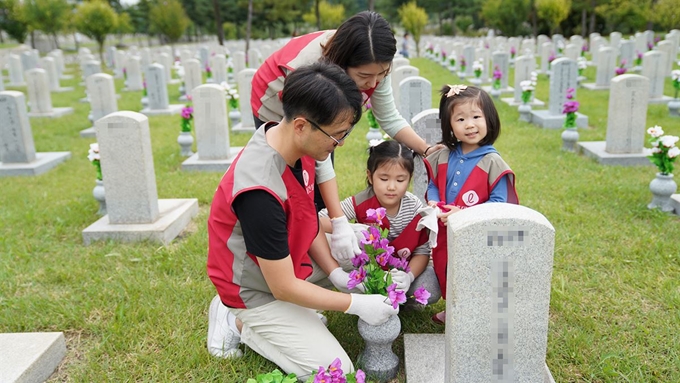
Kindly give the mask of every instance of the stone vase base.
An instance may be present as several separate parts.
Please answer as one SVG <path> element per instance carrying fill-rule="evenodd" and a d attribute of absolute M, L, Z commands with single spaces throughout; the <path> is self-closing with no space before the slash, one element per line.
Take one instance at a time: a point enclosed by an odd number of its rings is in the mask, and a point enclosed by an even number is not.
<path fill-rule="evenodd" d="M 103 180 L 95 179 L 96 185 L 93 189 L 93 193 L 94 199 L 99 202 L 99 209 L 97 214 L 102 216 L 107 214 L 106 202 L 105 197 L 105 190 Z"/>
<path fill-rule="evenodd" d="M 561 136 L 563 143 L 562 150 L 570 152 L 577 152 L 577 143 L 579 138 L 579 134 L 576 128 L 567 128 L 562 132 Z"/>
<path fill-rule="evenodd" d="M 365 342 L 365 348 L 358 358 L 358 365 L 370 378 L 375 379 L 381 382 L 387 382 L 395 378 L 398 372 L 399 366 L 399 358 L 392 351 L 392 343 L 398 336 L 401 329 L 400 317 L 393 315 L 384 324 L 373 326 L 360 319 L 358 322 L 358 330 Z"/>
<path fill-rule="evenodd" d="M 189 157 L 194 154 L 191 149 L 194 139 L 190 132 L 180 132 L 177 141 L 180 146 L 181 150 L 181 156 L 185 157 Z"/>
<path fill-rule="evenodd" d="M 660 172 L 656 174 L 656 178 L 651 181 L 649 187 L 654 199 L 647 207 L 651 209 L 659 208 L 662 212 L 673 212 L 674 208 L 672 203 L 671 196 L 677 191 L 677 185 L 673 178 L 673 174 L 664 175 Z"/>

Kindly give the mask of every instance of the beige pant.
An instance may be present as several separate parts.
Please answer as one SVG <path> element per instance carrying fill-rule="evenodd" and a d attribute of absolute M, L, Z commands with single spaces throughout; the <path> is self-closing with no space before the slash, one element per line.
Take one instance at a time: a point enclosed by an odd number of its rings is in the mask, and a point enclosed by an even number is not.
<path fill-rule="evenodd" d="M 256 352 L 277 365 L 286 373 L 295 373 L 300 380 L 306 380 L 312 372 L 322 366 L 327 367 L 336 357 L 341 359 L 343 372 L 348 373 L 354 371 L 351 360 L 339 343 L 321 321 L 314 310 L 283 301 L 275 301 L 253 309 L 230 309 L 243 324 L 241 335 L 241 341 Z M 325 273 L 314 263 L 314 272 L 307 280 L 323 287 L 332 287 Z"/>

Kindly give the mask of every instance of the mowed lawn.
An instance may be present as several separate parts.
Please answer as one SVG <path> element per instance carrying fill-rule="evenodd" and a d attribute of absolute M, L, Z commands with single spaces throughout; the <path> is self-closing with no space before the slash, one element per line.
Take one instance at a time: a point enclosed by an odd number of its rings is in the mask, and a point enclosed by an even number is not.
<path fill-rule="evenodd" d="M 74 80 L 62 80 L 62 86 L 76 86 L 76 91 L 52 95 L 54 106 L 73 106 L 76 113 L 57 119 L 31 119 L 36 151 L 71 151 L 72 159 L 37 177 L 0 178 L 0 332 L 64 331 L 67 339 L 68 355 L 51 381 L 85 382 L 104 381 L 180 382 L 185 381 L 243 382 L 276 366 L 244 347 L 245 357 L 231 362 L 210 357 L 205 347 L 208 305 L 215 292 L 205 272 L 207 241 L 206 223 L 211 200 L 222 173 L 182 173 L 177 137 L 180 129 L 180 116 L 151 117 L 150 124 L 155 170 L 159 198 L 198 198 L 201 211 L 184 233 L 167 247 L 152 243 L 123 244 L 103 242 L 84 247 L 80 231 L 98 219 L 96 202 L 92 196 L 96 169 L 87 160 L 88 145 L 95 140 L 80 138 L 78 132 L 90 126 L 87 117 L 90 105 L 77 102 L 85 94 L 75 65 L 70 66 Z M 498 102 L 503 131 L 495 146 L 516 174 L 520 203 L 545 215 L 556 231 L 547 355 L 546 361 L 557 382 L 680 382 L 680 217 L 646 209 L 651 199 L 649 184 L 657 170 L 652 165 L 632 167 L 603 166 L 584 156 L 561 151 L 561 130 L 542 129 L 518 120 L 517 108 Z M 336 170 L 342 198 L 365 188 L 366 139 L 367 126 L 365 118 L 336 154 Z M 609 91 L 577 90 L 582 112 L 589 117 L 589 128 L 580 130 L 581 141 L 603 141 L 606 135 Z M 364 346 L 356 330 L 357 317 L 328 312 L 329 327 L 353 358 Z M 404 333 L 443 333 L 444 328 L 431 323 L 430 316 L 445 306 L 442 300 L 436 306 L 400 314 Z M 445 83 L 454 84 L 461 81 L 439 65 L 425 59 L 410 60 L 433 85 L 433 107 L 439 104 L 437 90 Z M 670 118 L 665 105 L 649 105 L 646 126 L 661 125 L 668 134 L 680 135 L 680 119 Z M 141 110 L 141 92 L 122 92 L 123 79 L 116 79 L 119 110 Z M 536 98 L 548 101 L 548 77 L 540 75 Z M 249 135 L 231 134 L 231 146 L 243 146 Z M 403 339 L 399 336 L 393 348 L 403 361 Z M 178 103 L 178 85 L 169 86 L 171 102 Z M 584 74 L 593 82 L 596 69 L 588 68 Z M 671 80 L 667 78 L 665 95 L 673 95 Z M 403 362 L 397 382 L 404 382 Z"/>

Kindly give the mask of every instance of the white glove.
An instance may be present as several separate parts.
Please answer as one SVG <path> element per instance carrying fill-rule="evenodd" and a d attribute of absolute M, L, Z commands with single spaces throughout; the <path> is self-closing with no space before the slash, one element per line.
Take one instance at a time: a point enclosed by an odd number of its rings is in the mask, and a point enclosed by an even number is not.
<path fill-rule="evenodd" d="M 356 223 L 354 224 L 350 224 L 354 232 L 355 236 L 357 239 L 358 243 L 362 243 L 360 242 L 365 239 L 364 231 L 368 231 L 369 226 L 364 224 Z"/>
<path fill-rule="evenodd" d="M 332 256 L 338 261 L 351 259 L 355 254 L 359 254 L 361 250 L 358 245 L 357 239 L 346 217 L 344 216 L 331 219 L 332 228 L 331 241 L 330 247 Z"/>
<path fill-rule="evenodd" d="M 424 227 L 430 230 L 428 241 L 431 249 L 437 247 L 437 235 L 439 227 L 437 215 L 441 214 L 441 210 L 437 207 L 426 206 L 418 210 L 417 213 L 421 215 L 421 218 L 417 224 L 416 230 L 421 231 Z"/>
<path fill-rule="evenodd" d="M 351 294 L 351 302 L 349 308 L 344 312 L 348 314 L 358 315 L 364 321 L 371 325 L 378 325 L 387 321 L 390 316 L 399 314 L 399 308 L 393 308 L 390 303 L 389 298 L 385 296 L 377 294 Z"/>
<path fill-rule="evenodd" d="M 393 283 L 397 283 L 396 289 L 406 292 L 415 278 L 413 273 L 411 271 L 407 272 L 401 270 L 395 269 L 391 269 L 390 271 L 392 278 Z"/>
<path fill-rule="evenodd" d="M 345 272 L 341 267 L 337 267 L 329 274 L 328 278 L 335 287 L 339 290 L 343 292 L 348 293 L 351 291 L 358 292 L 365 292 L 365 288 L 363 284 L 357 285 L 354 289 L 350 290 L 347 288 L 349 280 L 350 280 L 349 273 Z"/>

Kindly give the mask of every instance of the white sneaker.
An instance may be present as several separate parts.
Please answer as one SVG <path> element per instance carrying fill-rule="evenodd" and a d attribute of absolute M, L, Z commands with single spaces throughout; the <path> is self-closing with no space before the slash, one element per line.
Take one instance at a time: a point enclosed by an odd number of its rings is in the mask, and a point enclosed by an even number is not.
<path fill-rule="evenodd" d="M 242 356 L 242 352 L 238 347 L 240 340 L 240 335 L 230 328 L 228 321 L 228 316 L 233 315 L 226 306 L 222 304 L 219 295 L 216 295 L 211 302 L 209 310 L 209 321 L 207 341 L 207 347 L 210 354 L 217 357 L 229 359 L 232 358 L 238 358 Z"/>

